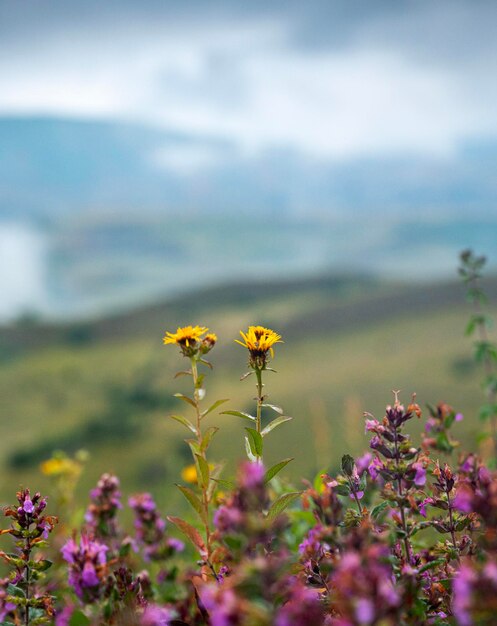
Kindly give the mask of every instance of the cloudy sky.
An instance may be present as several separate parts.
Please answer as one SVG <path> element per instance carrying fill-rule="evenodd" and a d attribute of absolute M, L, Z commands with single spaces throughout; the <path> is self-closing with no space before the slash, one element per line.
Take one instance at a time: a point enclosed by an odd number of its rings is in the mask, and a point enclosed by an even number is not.
<path fill-rule="evenodd" d="M 146 0 L 32 1 L 3 0 L 0 6 L 0 115 L 34 114 L 128 120 L 231 141 L 242 154 L 252 155 L 269 148 L 289 147 L 313 158 L 343 161 L 354 158 L 407 153 L 453 159 L 467 142 L 496 136 L 497 4 L 491 0 L 419 0 L 413 2 L 358 0 L 270 1 Z M 222 157 L 215 150 L 199 147 L 179 153 L 157 152 L 156 162 L 180 168 L 200 168 Z"/>
<path fill-rule="evenodd" d="M 36 283 L 32 268 L 50 253 L 50 245 L 31 246 L 33 216 L 57 225 L 61 216 L 116 211 L 167 211 L 234 214 L 297 217 L 313 214 L 351 218 L 351 233 L 371 234 L 379 227 L 378 250 L 392 244 L 389 219 L 418 220 L 424 237 L 439 260 L 446 220 L 484 220 L 471 226 L 477 246 L 489 220 L 497 221 L 497 2 L 490 0 L 22 0 L 0 1 L 0 218 L 9 221 L 0 238 L 4 250 L 15 249 L 20 260 L 37 250 L 37 258 L 28 262 L 31 279 L 13 281 L 0 273 L 0 287 Z M 451 267 L 455 252 L 470 231 L 463 222 L 447 239 L 443 267 Z M 11 246 L 21 215 L 28 223 L 28 231 Z M 34 289 L 26 287 L 23 292 L 28 301 Z"/>

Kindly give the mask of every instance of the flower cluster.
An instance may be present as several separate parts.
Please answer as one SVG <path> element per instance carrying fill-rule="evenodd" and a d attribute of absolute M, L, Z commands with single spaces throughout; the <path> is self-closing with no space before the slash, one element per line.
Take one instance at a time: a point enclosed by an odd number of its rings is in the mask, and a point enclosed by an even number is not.
<path fill-rule="evenodd" d="M 41 623 L 50 619 L 54 613 L 51 596 L 44 593 L 38 593 L 33 587 L 33 583 L 43 577 L 43 573 L 52 565 L 51 561 L 44 558 L 33 559 L 33 550 L 44 547 L 46 540 L 58 521 L 56 517 L 43 514 L 48 502 L 38 491 L 32 496 L 29 489 L 23 489 L 17 493 L 18 505 L 4 508 L 4 515 L 12 519 L 10 528 L 0 531 L 0 534 L 8 534 L 15 539 L 16 553 L 10 553 L 0 552 L 0 556 L 10 567 L 14 567 L 9 578 L 3 579 L 0 584 L 0 612 L 5 614 L 13 612 L 12 603 L 18 608 L 14 611 L 16 621 L 23 619 L 25 623 L 29 623 L 30 615 L 36 615 Z M 19 596 L 23 598 L 19 603 Z"/>
<path fill-rule="evenodd" d="M 460 444 L 452 438 L 450 433 L 450 429 L 454 422 L 460 422 L 464 419 L 462 413 L 457 413 L 451 406 L 446 403 L 439 403 L 436 408 L 429 406 L 430 415 L 426 421 L 423 436 L 423 440 L 422 444 L 425 449 L 432 449 L 444 453 L 450 453 Z"/>
<path fill-rule="evenodd" d="M 143 549 L 145 559 L 157 561 L 166 559 L 177 552 L 181 552 L 184 548 L 184 544 L 180 541 L 176 539 L 167 537 L 165 532 L 166 524 L 165 520 L 161 517 L 157 510 L 155 502 L 150 493 L 141 493 L 129 498 L 129 505 L 133 510 L 135 517 L 134 528 L 135 526 L 135 541 L 137 545 Z"/>
<path fill-rule="evenodd" d="M 85 518 L 88 534 L 104 539 L 116 538 L 118 535 L 117 512 L 122 508 L 121 499 L 121 494 L 119 490 L 119 479 L 115 476 L 107 473 L 102 475 L 98 482 L 96 487 L 90 493 L 91 502 L 86 511 Z"/>
<path fill-rule="evenodd" d="M 63 558 L 69 565 L 69 576 L 68 581 L 79 598 L 86 603 L 96 602 L 102 596 L 108 568 L 107 558 L 108 546 L 97 540 L 91 539 L 88 535 L 82 534 L 78 544 L 73 537 L 67 541 L 61 550 Z"/>
<path fill-rule="evenodd" d="M 208 327 L 194 326 L 179 327 L 175 333 L 166 332 L 163 341 L 164 345 L 171 344 L 175 344 L 179 346 L 183 355 L 190 358 L 199 355 L 207 354 L 214 346 L 217 340 L 217 336 L 213 333 L 207 333 Z"/>
<path fill-rule="evenodd" d="M 268 403 L 262 378 L 281 336 L 264 326 L 251 326 L 238 343 L 248 349 L 251 373 L 257 381 L 256 413 L 224 411 L 252 423 L 245 429 L 247 454 L 250 460 L 240 465 L 234 482 L 221 479 L 222 463 L 210 463 L 206 454 L 218 427 L 202 428 L 204 419 L 227 400 L 218 400 L 204 408 L 204 374 L 199 371 L 216 340 L 204 326 L 187 326 L 165 336 L 164 343 L 178 345 L 192 367 L 180 374 L 192 377 L 193 395 L 174 394 L 188 406 L 190 416 L 175 414 L 173 419 L 189 431 L 188 445 L 194 461 L 181 472 L 185 484 L 177 486 L 195 513 L 196 518 L 162 517 L 150 492 L 133 495 L 128 501 L 134 515 L 134 537 L 125 536 L 117 519 L 122 506 L 118 478 L 105 473 L 91 493 L 79 542 L 74 533 L 61 550 L 69 569 L 68 586 L 55 579 L 50 587 L 42 587 L 43 572 L 50 567 L 49 559 L 33 557 L 34 548 L 45 548 L 56 519 L 45 515 L 46 499 L 23 488 L 17 495 L 17 504 L 4 510 L 12 525 L 1 533 L 14 537 L 16 553 L 0 553 L 12 570 L 0 583 L 0 620 L 33 626 L 51 621 L 56 610 L 48 589 L 56 590 L 57 626 L 88 624 L 143 626 L 407 626 L 492 626 L 497 610 L 497 472 L 491 470 L 474 454 L 461 454 L 457 463 L 451 455 L 457 446 L 450 429 L 463 418 L 444 402 L 430 410 L 420 445 L 415 444 L 406 430 L 408 423 L 422 412 L 414 400 L 405 408 L 397 396 L 380 421 L 366 413 L 366 432 L 372 433 L 369 450 L 357 458 L 344 453 L 340 463 L 334 460 L 299 492 L 277 475 L 293 459 L 287 458 L 269 467 L 263 464 L 263 437 L 289 419 L 278 405 Z M 165 518 L 181 531 L 196 550 L 195 560 L 185 562 L 183 542 L 167 536 Z M 265 421 L 270 410 L 279 414 L 271 421 Z"/>
<path fill-rule="evenodd" d="M 395 584 L 394 572 L 390 560 L 390 552 L 387 545 L 379 543 L 371 545 L 364 545 L 360 537 L 356 536 L 358 542 L 344 551 L 337 563 L 329 582 L 332 589 L 330 613 L 331 613 L 330 626 L 340 626 L 347 624 L 358 626 L 365 624 L 382 624 L 394 626 L 400 622 L 399 610 L 403 601 L 401 586 Z"/>
<path fill-rule="evenodd" d="M 214 525 L 222 536 L 230 535 L 237 535 L 240 539 L 240 545 L 250 552 L 256 544 L 265 542 L 268 538 L 268 526 L 262 512 L 269 507 L 269 495 L 264 481 L 265 473 L 264 466 L 260 463 L 245 462 L 240 466 L 238 474 L 238 487 L 218 508 L 214 515 Z"/>

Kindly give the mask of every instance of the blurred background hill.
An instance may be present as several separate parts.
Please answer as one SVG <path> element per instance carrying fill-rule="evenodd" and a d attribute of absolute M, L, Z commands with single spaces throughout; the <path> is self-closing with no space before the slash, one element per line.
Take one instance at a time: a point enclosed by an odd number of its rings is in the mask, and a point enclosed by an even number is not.
<path fill-rule="evenodd" d="M 232 409 L 249 407 L 253 393 L 250 382 L 239 383 L 245 357 L 232 340 L 249 323 L 263 323 L 281 332 L 286 342 L 277 349 L 277 374 L 267 390 L 295 419 L 273 442 L 272 457 L 295 455 L 291 476 L 310 475 L 346 449 L 357 454 L 364 445 L 362 411 L 381 412 L 393 388 L 417 392 L 420 403 L 447 401 L 467 415 L 459 430 L 467 445 L 475 446 L 481 380 L 462 332 L 469 312 L 456 277 L 458 251 L 468 247 L 488 256 L 490 274 L 497 266 L 497 120 L 496 115 L 497 5 L 489 0 L 448 0 L 411 3 L 328 0 L 274 2 L 119 0 L 48 0 L 42 4 L 33 0 L 0 4 L 0 389 L 3 434 L 0 497 L 14 484 L 38 481 L 37 466 L 54 448 L 91 450 L 85 488 L 106 468 L 120 473 L 129 489 L 157 489 L 165 499 L 185 459 L 181 431 L 164 416 L 177 408 L 172 393 L 183 383 L 172 379 L 180 357 L 160 344 L 163 332 L 184 324 L 207 324 L 220 336 L 209 381 L 209 397 L 231 397 Z M 229 461 L 242 451 L 242 425 L 213 416 L 224 427 L 214 450 Z M 497 283 L 489 278 L 490 303 L 495 302 Z"/>

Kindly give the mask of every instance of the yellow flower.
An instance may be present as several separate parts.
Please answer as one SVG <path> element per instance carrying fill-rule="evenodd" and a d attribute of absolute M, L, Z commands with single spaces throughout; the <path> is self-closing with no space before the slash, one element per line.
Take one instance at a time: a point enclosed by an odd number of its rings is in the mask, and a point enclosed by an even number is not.
<path fill-rule="evenodd" d="M 217 341 L 217 337 L 216 334 L 212 333 L 208 333 L 202 340 L 201 349 L 202 354 L 207 354 L 213 348 Z"/>
<path fill-rule="evenodd" d="M 163 341 L 164 344 L 177 344 L 183 347 L 184 346 L 189 347 L 197 342 L 209 329 L 205 327 L 195 326 L 187 326 L 183 327 L 178 327 L 176 333 L 166 332 Z"/>
<path fill-rule="evenodd" d="M 77 475 L 82 470 L 78 463 L 74 462 L 72 459 L 63 457 L 55 457 L 55 456 L 41 463 L 40 468 L 42 473 L 47 476 Z"/>
<path fill-rule="evenodd" d="M 217 336 L 213 333 L 206 334 L 209 328 L 198 326 L 186 326 L 177 328 L 176 333 L 166 332 L 162 342 L 165 344 L 175 344 L 180 346 L 183 355 L 191 358 L 207 354 L 213 348 L 217 341 Z"/>
<path fill-rule="evenodd" d="M 181 472 L 181 476 L 182 480 L 188 483 L 195 484 L 197 483 L 197 473 L 196 466 L 193 464 L 183 467 Z M 209 471 L 212 472 L 215 468 L 214 464 L 208 463 Z"/>
<path fill-rule="evenodd" d="M 274 352 L 273 347 L 275 343 L 281 342 L 281 336 L 273 330 L 260 326 L 250 326 L 247 332 L 240 331 L 241 336 L 244 341 L 234 340 L 238 343 L 249 350 L 250 354 L 250 362 L 253 367 L 263 368 L 265 366 L 268 352 L 270 353 L 272 358 L 274 358 Z"/>
<path fill-rule="evenodd" d="M 181 473 L 181 477 L 183 481 L 194 484 L 197 483 L 197 475 L 196 466 L 193 464 L 187 466 L 182 469 Z"/>

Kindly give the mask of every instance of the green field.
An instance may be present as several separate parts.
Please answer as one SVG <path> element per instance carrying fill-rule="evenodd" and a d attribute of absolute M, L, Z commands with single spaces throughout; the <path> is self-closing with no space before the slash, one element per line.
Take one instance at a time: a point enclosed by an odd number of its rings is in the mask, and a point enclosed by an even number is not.
<path fill-rule="evenodd" d="M 81 497 L 103 471 L 115 471 L 121 478 L 125 495 L 136 490 L 150 490 L 171 510 L 178 506 L 179 497 L 171 487 L 179 478 L 181 468 L 188 460 L 182 427 L 166 415 L 183 410 L 183 404 L 171 395 L 176 391 L 188 392 L 188 378 L 173 379 L 174 372 L 185 367 L 176 348 L 162 345 L 163 332 L 188 323 L 206 325 L 219 335 L 219 343 L 210 355 L 215 369 L 207 375 L 207 402 L 230 397 L 227 409 L 250 410 L 255 389 L 252 379 L 238 381 L 246 369 L 246 353 L 233 341 L 248 324 L 261 323 L 281 332 L 285 343 L 277 346 L 274 366 L 279 372 L 266 374 L 267 394 L 295 419 L 272 433 L 266 442 L 267 462 L 293 455 L 295 462 L 285 471 L 295 481 L 322 468 L 336 465 L 342 452 L 358 453 L 367 446 L 362 413 L 367 410 L 381 417 L 384 405 L 391 400 L 391 389 L 401 389 L 405 402 L 414 391 L 421 406 L 444 400 L 465 414 L 465 420 L 456 426 L 456 435 L 468 447 L 476 447 L 477 411 L 482 402 L 481 373 L 471 359 L 471 341 L 463 336 L 469 311 L 461 284 L 401 286 L 356 277 L 322 278 L 314 280 L 225 286 L 187 295 L 166 303 L 99 320 L 67 324 L 41 325 L 26 322 L 0 331 L 0 395 L 2 399 L 2 417 L 0 498 L 9 501 L 18 485 L 47 489 L 46 479 L 39 474 L 38 464 L 57 447 L 71 452 L 83 447 L 91 454 L 80 488 Z M 222 427 L 211 448 L 213 457 L 226 460 L 228 475 L 235 459 L 243 456 L 243 422 L 237 418 L 212 414 L 209 423 Z M 497 294 L 497 281 L 487 283 L 491 296 Z"/>

